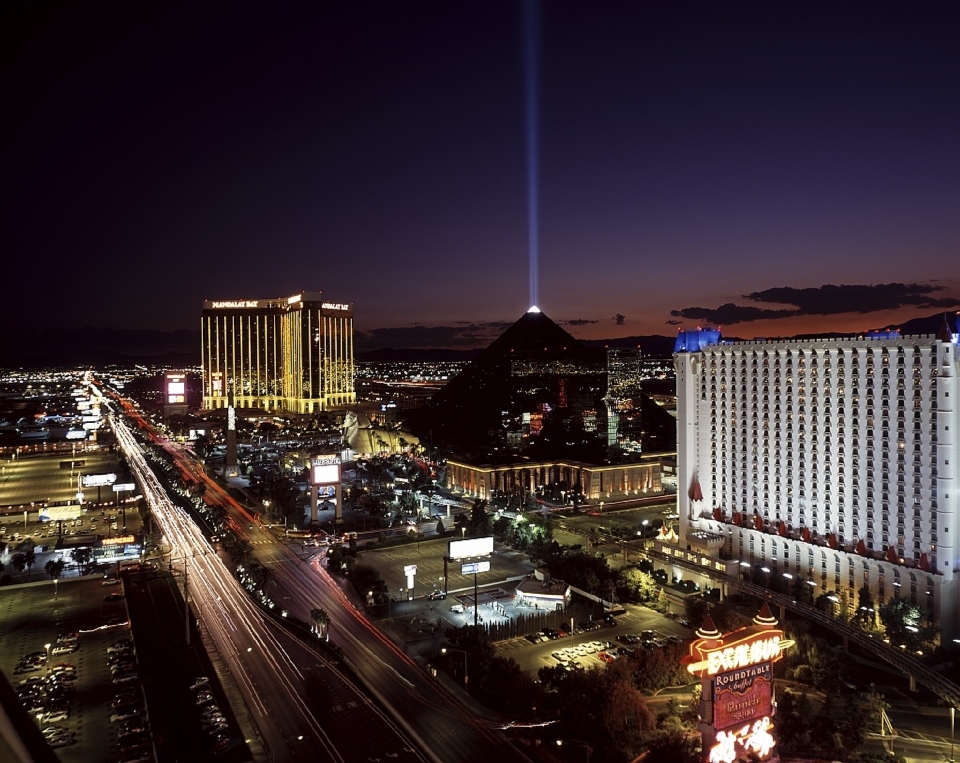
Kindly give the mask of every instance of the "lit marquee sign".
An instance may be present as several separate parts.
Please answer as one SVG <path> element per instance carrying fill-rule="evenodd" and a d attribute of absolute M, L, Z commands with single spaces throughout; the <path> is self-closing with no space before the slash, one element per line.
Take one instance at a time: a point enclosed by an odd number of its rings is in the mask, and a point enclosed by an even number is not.
<path fill-rule="evenodd" d="M 181 404 L 185 402 L 185 376 L 181 374 L 166 374 L 167 404 Z"/>
<path fill-rule="evenodd" d="M 708 763 L 732 763 L 745 754 L 753 753 L 762 760 L 769 757 L 775 745 L 775 741 L 771 733 L 773 725 L 769 717 L 763 717 L 752 724 L 748 724 L 739 729 L 726 732 L 722 731 L 718 733 L 716 743 L 709 751 Z"/>
<path fill-rule="evenodd" d="M 701 678 L 701 717 L 703 721 L 703 763 L 730 763 L 748 757 L 762 761 L 772 756 L 776 741 L 773 735 L 772 666 L 794 642 L 785 639 L 768 607 L 765 603 L 751 625 L 727 634 L 720 634 L 709 616 L 695 634 L 699 637 L 691 643 L 688 656 L 683 660 L 689 672 Z"/>
<path fill-rule="evenodd" d="M 212 309 L 255 309 L 260 307 L 260 300 L 237 300 L 235 301 L 215 301 L 211 302 Z"/>
<path fill-rule="evenodd" d="M 341 481 L 340 474 L 340 467 L 341 461 L 339 456 L 320 456 L 311 460 L 311 484 L 316 485 L 333 485 L 337 484 Z"/>
<path fill-rule="evenodd" d="M 339 303 L 323 302 L 321 306 L 323 310 L 324 309 L 343 311 L 349 311 L 349 304 Z"/>

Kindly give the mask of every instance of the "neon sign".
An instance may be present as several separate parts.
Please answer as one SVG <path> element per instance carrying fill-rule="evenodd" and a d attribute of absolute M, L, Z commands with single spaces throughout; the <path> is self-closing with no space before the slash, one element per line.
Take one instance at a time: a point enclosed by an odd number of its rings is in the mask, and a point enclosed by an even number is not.
<path fill-rule="evenodd" d="M 349 304 L 340 303 L 322 302 L 322 308 L 325 309 L 345 311 L 349 310 Z"/>
<path fill-rule="evenodd" d="M 728 671 L 746 667 L 779 658 L 780 648 L 780 639 L 778 635 L 771 638 L 729 647 L 707 653 L 707 675 L 714 675 L 722 671 Z"/>
<path fill-rule="evenodd" d="M 259 307 L 259 300 L 240 300 L 238 301 L 213 301 L 211 304 L 213 309 L 218 309 L 255 308 Z"/>
<path fill-rule="evenodd" d="M 709 763 L 734 763 L 741 754 L 753 752 L 761 759 L 767 758 L 776 743 L 770 731 L 774 727 L 769 717 L 765 716 L 752 724 L 747 724 L 740 728 L 729 732 L 722 731 L 717 734 L 716 743 L 709 751 L 708 759 Z"/>
<path fill-rule="evenodd" d="M 688 671 L 697 675 L 714 676 L 722 672 L 726 672 L 759 664 L 779 660 L 782 651 L 794 642 L 782 640 L 782 632 L 768 630 L 759 633 L 755 632 L 747 634 L 739 640 L 732 643 L 714 642 L 717 646 L 711 646 L 705 639 L 699 639 L 691 645 L 692 657 L 700 657 L 699 660 L 689 662 L 687 666 Z"/>

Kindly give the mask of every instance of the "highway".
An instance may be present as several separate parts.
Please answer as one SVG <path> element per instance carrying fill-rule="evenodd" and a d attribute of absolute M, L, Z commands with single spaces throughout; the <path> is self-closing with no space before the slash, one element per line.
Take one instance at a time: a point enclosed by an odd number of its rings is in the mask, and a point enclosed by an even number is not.
<path fill-rule="evenodd" d="M 198 613 L 243 689 L 259 726 L 263 722 L 268 730 L 260 730 L 272 752 L 278 744 L 294 755 L 300 747 L 291 743 L 308 728 L 328 752 L 340 750 L 343 736 L 378 747 L 367 754 L 344 754 L 331 760 L 420 760 L 504 763 L 527 760 L 493 725 L 479 719 L 372 623 L 321 565 L 319 557 L 301 560 L 292 549 L 277 541 L 255 522 L 250 530 L 251 515 L 194 465 L 180 463 L 196 479 L 206 480 L 205 500 L 218 500 L 234 518 L 234 533 L 251 541 L 258 561 L 274 570 L 273 597 L 293 617 L 309 623 L 311 609 L 322 608 L 330 615 L 329 635 L 366 690 L 392 711 L 392 718 L 378 716 L 377 721 L 389 729 L 382 732 L 366 719 L 352 716 L 334 740 L 320 732 L 333 736 L 329 722 L 324 729 L 296 697 L 305 687 L 306 678 L 297 665 L 319 665 L 314 674 L 333 675 L 333 667 L 316 652 L 304 663 L 275 625 L 260 612 L 213 551 L 189 516 L 171 503 L 147 465 L 130 431 L 114 417 L 118 437 L 137 457 L 127 456 L 132 466 L 136 459 L 145 473 L 136 479 L 150 485 L 153 499 L 171 518 L 160 522 L 165 538 L 175 549 L 173 557 L 187 557 L 191 598 L 201 602 Z M 250 675 L 258 660 L 242 657 L 260 650 L 268 669 L 255 676 Z M 329 701 L 329 707 L 346 707 L 370 702 L 355 697 L 352 701 Z M 273 680 L 271 670 L 282 671 L 287 681 Z M 414 739 L 421 750 L 415 754 L 406 739 Z M 246 637 L 252 623 L 257 625 L 255 638 Z M 395 739 L 380 745 L 381 736 Z M 274 701 L 289 709 L 277 711 Z M 187 457 L 179 450 L 179 460 Z"/>
<path fill-rule="evenodd" d="M 172 564 L 184 572 L 191 603 L 232 674 L 259 732 L 261 745 L 267 759 L 274 761 L 331 761 L 338 763 L 369 760 L 428 761 L 393 720 L 354 686 L 318 648 L 298 642 L 258 609 L 247 593 L 216 554 L 189 515 L 171 501 L 146 462 L 143 452 L 126 425 L 111 411 L 110 422 L 133 473 L 171 551 Z"/>

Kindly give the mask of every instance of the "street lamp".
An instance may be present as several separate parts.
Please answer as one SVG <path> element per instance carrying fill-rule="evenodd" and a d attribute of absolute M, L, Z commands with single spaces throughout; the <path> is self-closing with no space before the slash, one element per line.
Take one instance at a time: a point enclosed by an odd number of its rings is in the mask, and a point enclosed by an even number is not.
<path fill-rule="evenodd" d="M 467 652 L 462 650 L 449 647 L 441 647 L 441 653 L 445 654 L 449 651 L 453 651 L 461 653 L 464 658 L 464 685 L 465 691 L 468 687 L 468 661 Z"/>
<path fill-rule="evenodd" d="M 51 643 L 47 643 L 44 645 L 46 652 L 46 671 L 49 675 L 50 669 L 50 657 Z"/>
<path fill-rule="evenodd" d="M 569 740 L 557 739 L 556 743 L 558 747 L 562 747 L 565 742 L 570 744 L 579 745 L 585 750 L 587 763 L 589 763 L 590 758 L 590 754 L 592 750 L 591 746 L 585 742 L 579 740 L 567 739 Z"/>

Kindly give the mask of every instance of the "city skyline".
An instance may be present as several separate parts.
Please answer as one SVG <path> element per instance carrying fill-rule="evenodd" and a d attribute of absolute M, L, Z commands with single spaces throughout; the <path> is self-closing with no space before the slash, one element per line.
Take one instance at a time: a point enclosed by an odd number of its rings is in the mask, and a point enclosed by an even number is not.
<path fill-rule="evenodd" d="M 529 308 L 531 250 L 538 254 L 539 307 L 580 340 L 675 333 L 678 327 L 713 325 L 742 338 L 864 330 L 960 306 L 960 278 L 954 276 L 960 195 L 957 134 L 960 10 L 943 2 L 908 8 L 892 3 L 718 6 L 548 3 L 535 6 L 535 132 L 529 137 L 529 33 L 522 2 L 314 9 L 292 4 L 250 8 L 151 11 L 107 4 L 9 17 L 9 52 L 1 87 L 12 114 L 0 158 L 4 178 L 0 229 L 10 261 L 27 265 L 3 304 L 5 331 L 91 326 L 167 331 L 198 328 L 203 299 L 259 298 L 310 290 L 355 306 L 356 329 L 372 346 L 483 347 Z M 537 168 L 534 195 L 527 174 Z"/>

